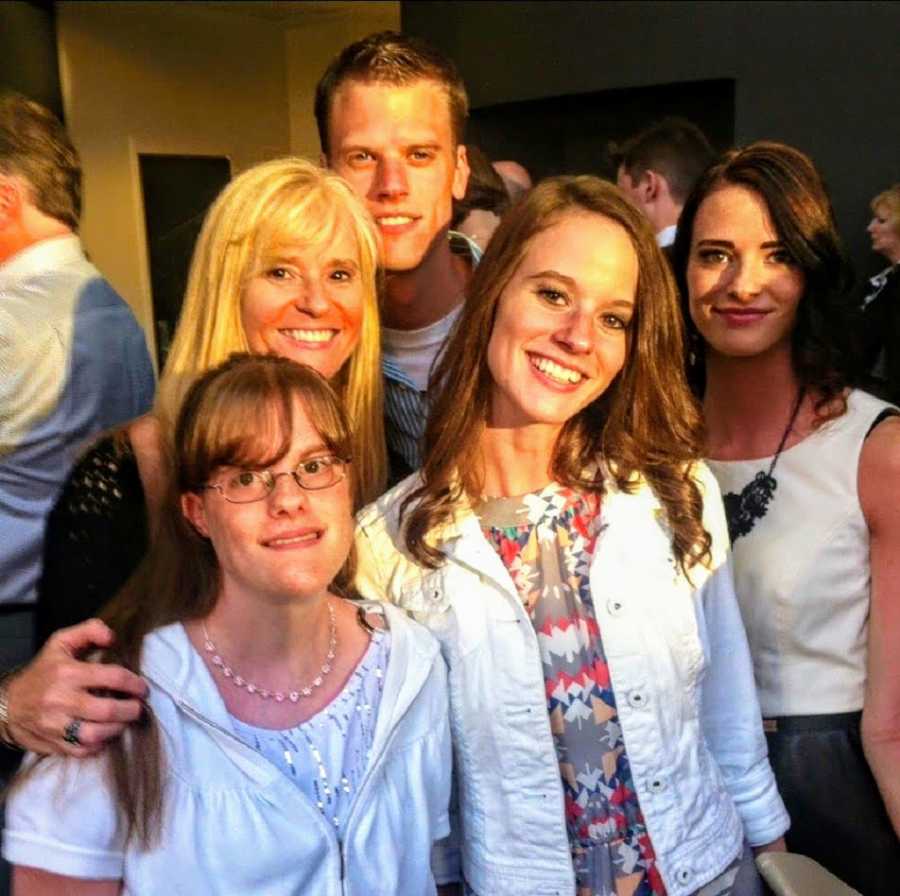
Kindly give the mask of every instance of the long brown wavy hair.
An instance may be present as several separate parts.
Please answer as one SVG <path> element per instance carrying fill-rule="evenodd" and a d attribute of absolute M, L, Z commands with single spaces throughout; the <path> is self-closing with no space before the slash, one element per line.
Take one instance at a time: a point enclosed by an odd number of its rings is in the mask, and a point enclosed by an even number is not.
<path fill-rule="evenodd" d="M 422 485 L 408 496 L 402 508 L 407 548 L 420 563 L 433 568 L 443 563 L 443 554 L 427 540 L 428 534 L 451 517 L 461 504 L 482 495 L 483 473 L 478 463 L 481 437 L 488 418 L 493 381 L 485 358 L 500 299 L 533 239 L 569 213 L 601 214 L 625 228 L 637 256 L 640 269 L 624 367 L 603 394 L 564 424 L 555 444 L 551 465 L 553 479 L 562 484 L 601 494 L 608 476 L 621 491 L 634 492 L 643 476 L 662 502 L 672 534 L 674 551 L 683 571 L 709 557 L 710 537 L 702 526 L 702 498 L 689 468 L 701 455 L 702 429 L 700 414 L 684 375 L 682 326 L 674 280 L 646 219 L 614 185 L 591 176 L 563 176 L 545 180 L 524 196 L 506 213 L 471 281 L 468 296 L 448 344 L 433 373 L 434 401 L 426 430 Z"/>
<path fill-rule="evenodd" d="M 237 355 L 199 376 L 188 389 L 175 425 L 173 481 L 162 509 L 158 534 L 139 568 L 102 614 L 115 633 L 115 645 L 103 658 L 139 672 L 142 646 L 148 632 L 171 623 L 203 618 L 212 611 L 220 592 L 220 567 L 211 543 L 192 527 L 181 512 L 180 495 L 199 489 L 221 465 L 268 467 L 278 462 L 290 449 L 295 401 L 298 397 L 328 450 L 341 458 L 350 458 L 351 436 L 336 394 L 326 380 L 310 368 L 276 356 Z M 157 726 L 147 712 L 144 720 L 108 747 L 107 754 L 119 811 L 129 835 L 146 848 L 157 840 L 162 816 L 164 767 Z M 354 566 L 352 552 L 330 588 L 349 596 Z M 347 476 L 354 476 L 352 463 Z"/>
<path fill-rule="evenodd" d="M 702 175 L 682 210 L 673 252 L 673 266 L 684 303 L 689 339 L 702 345 L 702 339 L 687 311 L 688 294 L 687 273 L 695 219 L 701 203 L 712 192 L 728 184 L 748 188 L 764 200 L 775 229 L 794 263 L 805 276 L 805 290 L 797 310 L 796 324 L 792 333 L 792 363 L 800 387 L 813 395 L 817 426 L 846 412 L 845 388 L 859 376 L 858 316 L 853 306 L 853 272 L 837 229 L 834 213 L 824 180 L 809 156 L 791 146 L 771 141 L 759 141 L 745 147 L 727 151 Z M 692 352 L 695 368 L 689 375 L 701 395 L 704 387 L 703 352 Z"/>

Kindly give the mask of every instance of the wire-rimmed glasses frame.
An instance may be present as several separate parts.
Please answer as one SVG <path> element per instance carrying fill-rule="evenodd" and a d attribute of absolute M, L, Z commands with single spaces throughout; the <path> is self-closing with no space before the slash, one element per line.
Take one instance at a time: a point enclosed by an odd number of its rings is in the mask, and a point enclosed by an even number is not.
<path fill-rule="evenodd" d="M 278 479 L 283 476 L 290 476 L 299 488 L 305 491 L 320 491 L 336 485 L 346 477 L 347 472 L 346 467 L 351 461 L 333 454 L 326 454 L 303 459 L 295 469 L 276 473 L 270 470 L 255 470 L 243 469 L 237 470 L 227 476 L 224 481 L 206 483 L 200 487 L 204 490 L 215 490 L 229 503 L 242 504 L 265 500 L 274 492 Z"/>

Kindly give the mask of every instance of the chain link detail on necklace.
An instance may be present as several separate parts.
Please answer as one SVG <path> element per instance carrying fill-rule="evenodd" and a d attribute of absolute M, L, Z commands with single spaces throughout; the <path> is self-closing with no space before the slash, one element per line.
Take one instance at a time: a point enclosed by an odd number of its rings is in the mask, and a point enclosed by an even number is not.
<path fill-rule="evenodd" d="M 201 623 L 205 650 L 212 655 L 210 659 L 212 666 L 220 671 L 222 675 L 236 686 L 262 699 L 272 699 L 279 704 L 286 699 L 293 703 L 297 703 L 302 698 L 311 696 L 315 689 L 320 687 L 331 670 L 337 647 L 337 629 L 335 611 L 329 599 L 327 605 L 330 621 L 330 633 L 329 646 L 325 661 L 317 674 L 309 684 L 295 690 L 283 691 L 264 688 L 249 681 L 235 671 L 221 656 L 215 644 L 210 637 L 206 628 L 205 622 Z"/>
<path fill-rule="evenodd" d="M 727 524 L 732 545 L 740 537 L 750 533 L 758 520 L 762 519 L 767 513 L 769 503 L 773 500 L 778 484 L 774 476 L 774 470 L 799 413 L 805 393 L 805 388 L 801 388 L 791 415 L 767 472 L 760 470 L 755 476 L 739 493 L 730 492 L 722 495 Z"/>

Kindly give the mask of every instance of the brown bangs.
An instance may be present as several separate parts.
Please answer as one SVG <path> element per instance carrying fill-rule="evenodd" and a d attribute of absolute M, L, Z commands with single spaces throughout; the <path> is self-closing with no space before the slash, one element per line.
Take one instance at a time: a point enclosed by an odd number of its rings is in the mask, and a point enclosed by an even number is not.
<path fill-rule="evenodd" d="M 326 380 L 311 368 L 273 356 L 233 355 L 226 364 L 214 371 L 216 382 L 208 386 L 209 376 L 201 377 L 187 395 L 179 417 L 175 446 L 178 491 L 191 491 L 208 481 L 217 468 L 224 466 L 263 468 L 277 464 L 289 451 L 294 427 L 295 402 L 300 399 L 311 422 L 329 451 L 345 459 L 349 458 L 350 435 L 336 396 Z"/>

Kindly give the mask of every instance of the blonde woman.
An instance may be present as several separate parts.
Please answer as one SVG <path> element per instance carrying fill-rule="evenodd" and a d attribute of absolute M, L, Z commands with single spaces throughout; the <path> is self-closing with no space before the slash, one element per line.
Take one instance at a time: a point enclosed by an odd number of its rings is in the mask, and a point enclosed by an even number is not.
<path fill-rule="evenodd" d="M 378 257 L 377 233 L 365 207 L 341 178 L 301 159 L 286 158 L 254 166 L 229 183 L 210 209 L 195 247 L 183 309 L 160 385 L 154 412 L 95 445 L 74 469 L 48 522 L 44 575 L 39 592 L 38 625 L 41 640 L 59 628 L 91 617 L 118 590 L 144 556 L 165 483 L 171 428 L 180 400 L 196 377 L 240 350 L 279 355 L 307 364 L 331 380 L 345 404 L 350 422 L 356 471 L 355 507 L 377 496 L 384 489 L 385 467 L 376 280 Z M 109 701 L 87 695 L 87 687 L 113 689 L 133 698 L 144 694 L 144 683 L 124 671 L 84 669 L 82 679 L 64 686 L 56 662 L 36 660 L 0 690 L 8 699 L 8 727 L 0 711 L 0 735 L 42 752 L 66 751 L 78 755 L 94 750 L 141 712 L 137 699 Z M 99 622 L 57 635 L 49 652 L 61 664 L 88 644 L 107 644 L 110 634 Z M 73 727 L 73 718 L 88 720 Z"/>
<path fill-rule="evenodd" d="M 871 373 L 871 379 L 866 388 L 895 403 L 900 402 L 900 183 L 896 183 L 876 196 L 871 202 L 872 218 L 866 229 L 871 239 L 872 251 L 888 259 L 889 265 L 867 281 L 862 303 L 863 309 L 866 369 Z"/>

